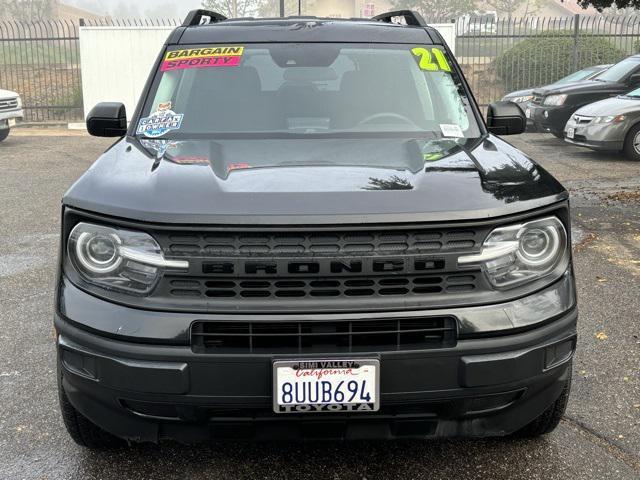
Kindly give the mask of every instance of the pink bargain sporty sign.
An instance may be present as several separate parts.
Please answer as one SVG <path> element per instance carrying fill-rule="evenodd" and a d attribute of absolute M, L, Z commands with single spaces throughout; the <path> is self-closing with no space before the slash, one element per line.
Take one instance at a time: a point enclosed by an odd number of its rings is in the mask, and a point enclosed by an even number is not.
<path fill-rule="evenodd" d="M 197 68 L 224 67 L 239 66 L 244 49 L 242 46 L 212 46 L 210 47 L 197 48 L 186 50 L 179 50 L 171 51 L 167 53 L 161 67 L 161 72 Z"/>

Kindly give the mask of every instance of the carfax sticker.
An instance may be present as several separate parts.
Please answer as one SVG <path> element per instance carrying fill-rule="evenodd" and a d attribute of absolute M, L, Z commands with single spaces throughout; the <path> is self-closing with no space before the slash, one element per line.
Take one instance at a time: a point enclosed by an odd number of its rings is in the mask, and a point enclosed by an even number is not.
<path fill-rule="evenodd" d="M 178 114 L 169 109 L 160 109 L 147 117 L 140 119 L 137 130 L 137 134 L 141 134 L 147 137 L 152 138 L 160 137 L 173 130 L 177 130 L 181 128 L 182 123 L 184 116 L 183 114 Z"/>
<path fill-rule="evenodd" d="M 162 72 L 168 71 L 197 68 L 222 67 L 239 66 L 244 50 L 244 46 L 212 46 L 210 47 L 199 48 L 184 50 L 178 50 L 167 52 L 161 67 Z"/>

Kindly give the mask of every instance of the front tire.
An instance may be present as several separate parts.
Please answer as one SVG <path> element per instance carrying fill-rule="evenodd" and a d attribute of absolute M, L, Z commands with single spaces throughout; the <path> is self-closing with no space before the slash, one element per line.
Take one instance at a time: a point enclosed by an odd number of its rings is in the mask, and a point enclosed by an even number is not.
<path fill-rule="evenodd" d="M 570 393 L 571 385 L 571 379 L 566 381 L 562 392 L 556 401 L 539 416 L 527 425 L 515 433 L 514 436 L 525 438 L 532 438 L 551 433 L 559 424 L 566 410 Z"/>
<path fill-rule="evenodd" d="M 90 421 L 79 412 L 70 402 L 62 386 L 61 375 L 59 372 L 58 379 L 58 392 L 61 412 L 64 424 L 68 433 L 77 444 L 83 447 L 93 450 L 102 450 L 119 448 L 126 444 L 123 440 L 105 431 Z"/>
<path fill-rule="evenodd" d="M 625 138 L 623 151 L 626 157 L 631 160 L 636 161 L 640 161 L 640 124 L 637 124 L 630 129 Z"/>
<path fill-rule="evenodd" d="M 4 141 L 8 136 L 10 132 L 10 129 L 8 128 L 6 129 L 0 130 L 0 142 Z"/>

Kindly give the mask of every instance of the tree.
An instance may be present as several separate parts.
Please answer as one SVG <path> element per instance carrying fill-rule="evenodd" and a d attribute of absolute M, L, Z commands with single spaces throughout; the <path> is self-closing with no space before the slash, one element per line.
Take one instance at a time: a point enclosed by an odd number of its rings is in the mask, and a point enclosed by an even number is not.
<path fill-rule="evenodd" d="M 420 13 L 427 19 L 436 18 L 449 19 L 453 19 L 472 12 L 476 9 L 475 0 L 391 0 L 391 2 L 396 9 L 407 9 L 416 10 Z"/>
<path fill-rule="evenodd" d="M 245 17 L 257 15 L 258 11 L 268 0 L 202 0 L 202 7 L 222 14 L 229 18 Z"/>
<path fill-rule="evenodd" d="M 303 15 L 307 14 L 311 14 L 312 7 L 315 2 L 312 0 L 285 0 L 285 16 L 294 15 L 298 15 L 298 8 L 300 7 L 301 12 Z M 262 4 L 259 8 L 258 15 L 261 17 L 276 17 L 280 16 L 280 0 L 268 0 L 261 2 Z"/>
<path fill-rule="evenodd" d="M 54 5 L 54 0 L 4 0 L 4 4 L 0 11 L 0 16 L 6 17 L 19 20 L 42 20 L 51 18 Z"/>
<path fill-rule="evenodd" d="M 499 17 L 505 16 L 511 17 L 516 10 L 523 4 L 528 0 L 486 0 L 486 4 L 494 9 Z"/>
<path fill-rule="evenodd" d="M 595 7 L 600 13 L 604 10 L 609 8 L 614 7 L 618 9 L 624 9 L 628 8 L 635 9 L 640 9 L 640 0 L 577 0 L 577 2 L 581 7 L 586 9 L 590 6 Z"/>

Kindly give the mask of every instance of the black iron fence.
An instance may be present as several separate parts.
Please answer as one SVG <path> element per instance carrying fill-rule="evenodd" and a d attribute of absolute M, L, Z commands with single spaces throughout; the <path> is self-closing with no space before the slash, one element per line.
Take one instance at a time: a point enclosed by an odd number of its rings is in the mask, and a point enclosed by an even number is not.
<path fill-rule="evenodd" d="M 71 122 L 83 120 L 83 106 L 79 38 L 79 26 L 156 26 L 177 25 L 179 20 L 167 19 L 127 20 L 98 19 L 75 22 L 68 20 L 56 20 L 31 22 L 0 20 L 0 89 L 15 91 L 19 93 L 23 100 L 26 122 Z"/>
<path fill-rule="evenodd" d="M 478 101 L 483 106 L 499 99 L 505 94 L 512 91 L 550 84 L 574 72 L 591 66 L 615 63 L 628 56 L 640 52 L 640 16 L 599 16 L 576 15 L 571 17 L 543 18 L 534 17 L 497 19 L 489 17 L 476 20 L 459 19 L 456 23 L 456 56 L 470 83 Z"/>
<path fill-rule="evenodd" d="M 462 17 L 454 21 L 456 33 L 455 49 L 457 57 L 480 104 L 484 106 L 500 98 L 507 92 L 551 83 L 575 71 L 589 66 L 614 63 L 629 55 L 640 51 L 640 16 L 594 16 L 580 15 L 552 18 L 529 17 L 525 18 L 496 18 L 486 14 L 481 18 Z M 79 26 L 173 26 L 179 24 L 177 19 L 121 20 L 103 19 L 75 22 L 64 20 L 36 22 L 0 21 L 0 89 L 14 90 L 21 94 L 25 108 L 26 122 L 69 122 L 82 120 L 83 112 L 79 36 Z M 434 19 L 429 23 L 444 23 Z"/>

